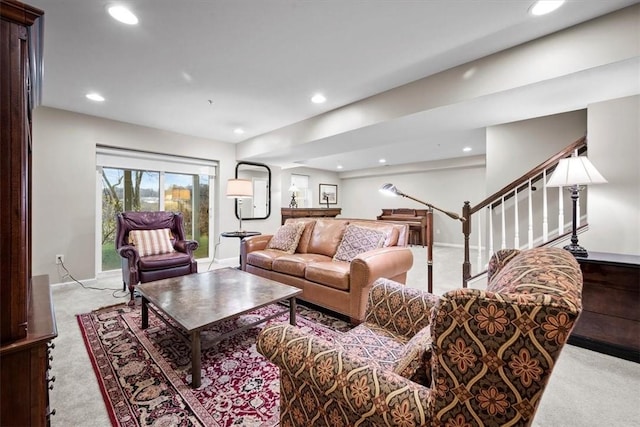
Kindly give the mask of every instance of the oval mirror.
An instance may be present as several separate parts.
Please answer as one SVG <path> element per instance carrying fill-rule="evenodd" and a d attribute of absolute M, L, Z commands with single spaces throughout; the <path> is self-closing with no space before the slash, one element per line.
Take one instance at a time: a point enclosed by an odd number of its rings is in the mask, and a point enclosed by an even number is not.
<path fill-rule="evenodd" d="M 271 204 L 270 190 L 271 184 L 271 172 L 269 167 L 265 164 L 241 161 L 237 163 L 235 171 L 235 178 L 251 180 L 253 185 L 253 197 L 245 199 L 242 203 L 238 203 L 238 198 L 235 202 L 235 212 L 236 218 L 240 219 L 240 213 L 242 216 L 242 220 L 253 220 L 266 219 L 270 216 Z"/>

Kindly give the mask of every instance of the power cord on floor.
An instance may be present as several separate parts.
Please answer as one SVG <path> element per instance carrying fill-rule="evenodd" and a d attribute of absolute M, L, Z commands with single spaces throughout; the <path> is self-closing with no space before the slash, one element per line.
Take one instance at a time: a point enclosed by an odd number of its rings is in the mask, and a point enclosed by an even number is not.
<path fill-rule="evenodd" d="M 221 242 L 221 235 L 222 234 L 218 235 L 218 240 L 216 244 L 214 246 L 214 251 L 211 262 L 210 263 L 207 269 L 208 272 L 211 268 L 211 267 L 215 261 L 215 257 L 217 252 L 217 249 Z"/>
<path fill-rule="evenodd" d="M 114 298 L 120 298 L 124 296 L 128 295 L 128 291 L 117 288 L 100 288 L 96 287 L 88 286 L 76 279 L 69 271 L 66 267 L 61 259 L 57 259 L 59 260 L 58 267 L 58 274 L 60 274 L 59 268 L 61 267 L 65 273 L 62 277 L 63 280 L 68 277 L 69 278 L 80 285 L 83 288 L 89 290 L 97 290 L 101 291 L 108 290 L 115 291 L 111 293 Z M 123 295 L 117 296 L 115 292 L 123 292 Z"/>

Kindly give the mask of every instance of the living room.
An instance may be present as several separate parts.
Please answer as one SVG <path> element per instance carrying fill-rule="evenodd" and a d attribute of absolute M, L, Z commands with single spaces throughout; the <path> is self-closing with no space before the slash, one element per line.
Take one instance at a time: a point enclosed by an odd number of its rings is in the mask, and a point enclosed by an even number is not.
<path fill-rule="evenodd" d="M 57 254 L 64 254 L 64 264 L 78 280 L 93 284 L 98 277 L 110 275 L 100 266 L 98 185 L 96 157 L 101 146 L 215 161 L 210 237 L 239 228 L 232 199 L 225 197 L 225 184 L 234 174 L 237 161 L 255 161 L 267 164 L 271 170 L 271 215 L 265 220 L 246 221 L 243 227 L 270 235 L 280 226 L 280 208 L 289 206 L 291 174 L 308 175 L 313 207 L 321 207 L 317 192 L 318 184 L 332 184 L 338 187 L 337 205 L 345 218 L 375 218 L 384 207 L 420 207 L 409 201 L 386 199 L 377 192 L 382 183 L 391 182 L 410 194 L 458 213 L 464 200 L 479 201 L 580 137 L 588 136 L 588 156 L 609 183 L 587 189 L 588 229 L 579 234 L 581 243 L 590 250 L 635 255 L 640 254 L 640 216 L 640 180 L 638 168 L 640 97 L 640 82 L 618 89 L 604 88 L 589 101 L 564 99 L 554 111 L 550 107 L 569 85 L 595 85 L 627 81 L 629 73 L 638 72 L 640 52 L 637 41 L 640 7 L 636 5 L 507 50 L 484 56 L 363 99 L 237 142 L 227 142 L 102 117 L 93 106 L 84 113 L 61 108 L 62 101 L 37 107 L 33 114 L 32 274 L 48 274 L 52 285 L 68 281 L 54 260 Z M 349 146 L 349 139 L 356 130 L 374 132 L 384 126 L 398 126 L 412 114 L 435 126 L 438 111 L 462 104 L 466 108 L 484 109 L 484 101 L 517 88 L 533 92 L 539 113 L 526 117 L 513 105 L 512 119 L 483 125 L 472 131 L 483 145 L 466 156 L 362 167 L 344 171 L 313 166 L 312 146 L 324 145 L 350 147 L 330 154 L 319 149 L 318 158 L 346 158 L 349 152 L 367 151 L 367 147 Z M 459 223 L 435 213 L 435 245 L 461 247 L 463 238 Z M 238 260 L 238 239 L 210 238 L 206 265 L 211 261 L 231 263 Z M 470 69 L 489 71 L 474 80 L 459 77 Z M 53 19 L 45 25 L 44 45 L 47 51 L 47 32 L 55 30 Z M 388 143 L 376 148 L 390 157 L 395 149 Z M 611 72 L 598 80 L 591 75 L 604 68 Z M 33 4 L 48 13 L 48 2 L 38 1 Z M 295 158 L 311 160 L 291 168 Z M 546 80 L 553 81 L 553 86 L 542 86 Z"/>

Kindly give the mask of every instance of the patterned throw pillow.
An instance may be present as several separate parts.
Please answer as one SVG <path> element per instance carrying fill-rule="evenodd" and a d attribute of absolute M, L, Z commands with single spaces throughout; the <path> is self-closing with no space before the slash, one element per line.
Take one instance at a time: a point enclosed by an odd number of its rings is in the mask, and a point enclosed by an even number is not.
<path fill-rule="evenodd" d="M 165 229 L 143 230 L 133 230 L 129 232 L 129 239 L 136 247 L 140 256 L 158 255 L 175 252 L 171 239 L 171 234 L 170 229 L 166 228 Z"/>
<path fill-rule="evenodd" d="M 283 251 L 289 254 L 293 254 L 297 247 L 301 236 L 305 227 L 305 223 L 295 223 L 291 224 L 286 224 L 280 227 L 271 239 L 267 245 L 267 249 L 275 249 Z"/>
<path fill-rule="evenodd" d="M 384 233 L 373 229 L 354 225 L 348 225 L 337 250 L 333 258 L 334 260 L 351 262 L 358 254 L 366 252 L 370 250 L 382 247 L 386 237 Z"/>

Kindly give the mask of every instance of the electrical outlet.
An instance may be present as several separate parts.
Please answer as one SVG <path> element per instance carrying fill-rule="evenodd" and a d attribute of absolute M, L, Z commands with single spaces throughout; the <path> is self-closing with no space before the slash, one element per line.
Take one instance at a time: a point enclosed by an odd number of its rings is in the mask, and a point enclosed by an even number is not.
<path fill-rule="evenodd" d="M 64 261 L 64 255 L 62 254 L 57 254 L 55 259 L 55 263 L 58 264 L 62 264 Z"/>

